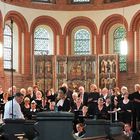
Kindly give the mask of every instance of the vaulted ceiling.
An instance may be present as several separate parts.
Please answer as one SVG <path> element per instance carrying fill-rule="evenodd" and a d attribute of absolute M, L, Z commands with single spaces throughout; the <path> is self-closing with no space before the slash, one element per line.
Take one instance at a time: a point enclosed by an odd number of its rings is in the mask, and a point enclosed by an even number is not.
<path fill-rule="evenodd" d="M 140 2 L 140 0 L 89 0 L 89 2 L 84 2 L 86 3 L 80 2 L 72 2 L 75 0 L 0 0 L 1 2 L 5 2 L 6 3 L 23 7 L 33 8 L 37 9 L 52 10 L 59 10 L 66 11 L 64 10 L 72 11 L 89 10 L 103 10 L 116 8 L 129 6 L 132 5 L 139 4 Z"/>

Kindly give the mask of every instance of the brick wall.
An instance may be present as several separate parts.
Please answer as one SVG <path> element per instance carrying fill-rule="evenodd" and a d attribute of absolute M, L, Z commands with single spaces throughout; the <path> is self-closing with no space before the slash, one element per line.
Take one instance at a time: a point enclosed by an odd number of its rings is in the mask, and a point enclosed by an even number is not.
<path fill-rule="evenodd" d="M 18 91 L 22 88 L 26 88 L 30 86 L 34 86 L 33 85 L 32 75 L 29 76 L 21 74 L 15 73 L 13 75 L 13 85 L 15 85 L 16 86 Z M 2 80 L 4 81 L 3 88 L 4 86 L 4 91 L 7 91 L 8 88 L 12 86 L 12 79 L 11 72 L 5 72 L 5 75 L 3 79 Z"/>

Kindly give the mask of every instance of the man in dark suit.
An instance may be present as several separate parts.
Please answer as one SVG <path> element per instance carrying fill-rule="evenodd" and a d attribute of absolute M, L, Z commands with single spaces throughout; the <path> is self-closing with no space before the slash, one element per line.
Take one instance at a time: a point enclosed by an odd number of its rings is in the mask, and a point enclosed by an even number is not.
<path fill-rule="evenodd" d="M 136 124 L 137 120 L 140 121 L 140 85 L 139 84 L 135 84 L 135 92 L 129 95 L 130 100 L 133 102 L 133 109 L 134 107 L 133 112 L 133 131 L 136 131 Z"/>
<path fill-rule="evenodd" d="M 80 86 L 79 89 L 79 93 L 78 97 L 80 97 L 82 101 L 83 105 L 87 106 L 88 100 L 88 94 L 89 93 L 85 92 L 85 90 L 83 86 Z"/>
<path fill-rule="evenodd" d="M 66 89 L 66 92 L 67 98 L 71 99 L 69 100 L 72 101 L 72 97 L 73 91 L 71 91 L 68 87 L 67 83 L 63 83 L 62 86 L 63 87 L 67 88 Z"/>

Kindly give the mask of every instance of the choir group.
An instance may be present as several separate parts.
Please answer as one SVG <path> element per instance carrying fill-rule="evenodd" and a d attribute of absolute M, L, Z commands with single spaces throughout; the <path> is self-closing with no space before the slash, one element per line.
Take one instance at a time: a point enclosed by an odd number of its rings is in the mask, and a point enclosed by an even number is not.
<path fill-rule="evenodd" d="M 20 89 L 19 93 L 23 94 L 24 99 L 20 106 L 25 119 L 34 119 L 36 118 L 36 114 L 37 112 L 46 111 L 63 111 L 72 112 L 75 114 L 75 118 L 73 121 L 73 127 L 75 135 L 79 136 L 83 136 L 84 132 L 84 119 L 87 118 L 96 120 L 99 119 L 104 119 L 114 121 L 119 121 L 124 123 L 124 134 L 128 135 L 132 139 L 131 134 L 132 136 L 132 132 L 137 132 L 137 125 L 140 120 L 140 85 L 135 83 L 134 88 L 134 92 L 130 94 L 126 86 L 122 86 L 119 90 L 118 86 L 113 89 L 109 90 L 106 88 L 101 89 L 96 86 L 95 84 L 91 84 L 90 87 L 90 91 L 86 92 L 84 87 L 83 86 L 79 86 L 78 90 L 74 91 L 69 90 L 68 86 L 65 82 L 56 92 L 52 89 L 47 90 L 45 93 L 40 90 L 37 85 L 36 85 L 32 87 L 28 87 L 27 90 L 24 88 Z M 13 96 L 17 93 L 17 89 L 16 86 L 12 86 L 14 87 L 9 88 L 7 92 L 3 92 L 3 90 L 1 86 L 0 89 L 0 106 L 1 114 L 4 114 L 5 105 L 8 101 L 13 99 Z M 129 129 L 131 133 L 129 135 Z"/>

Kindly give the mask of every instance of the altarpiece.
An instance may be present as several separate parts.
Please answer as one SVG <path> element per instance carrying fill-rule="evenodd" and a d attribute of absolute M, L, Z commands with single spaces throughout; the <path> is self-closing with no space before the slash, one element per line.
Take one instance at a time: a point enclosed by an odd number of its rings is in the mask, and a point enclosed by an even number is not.
<path fill-rule="evenodd" d="M 35 65 L 34 69 L 35 77 L 35 82 L 39 87 L 41 90 L 45 90 L 53 88 L 57 90 L 62 84 L 66 82 L 71 90 L 78 90 L 78 87 L 81 85 L 85 87 L 86 91 L 90 91 L 90 84 L 94 83 L 98 85 L 101 89 L 105 87 L 109 89 L 113 88 L 117 86 L 118 78 L 118 59 L 117 55 L 111 54 L 107 55 L 90 55 L 70 56 L 65 56 L 41 55 L 35 56 Z"/>

